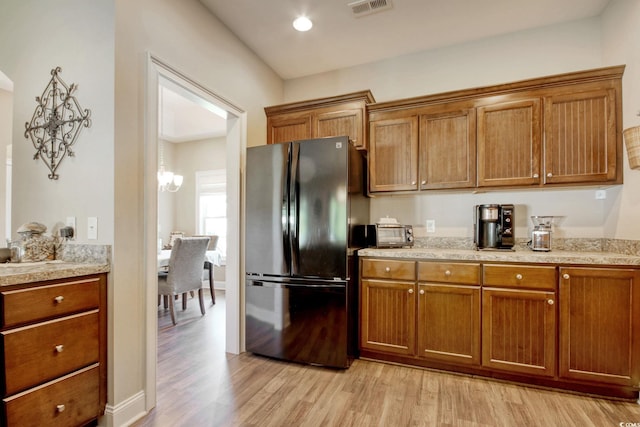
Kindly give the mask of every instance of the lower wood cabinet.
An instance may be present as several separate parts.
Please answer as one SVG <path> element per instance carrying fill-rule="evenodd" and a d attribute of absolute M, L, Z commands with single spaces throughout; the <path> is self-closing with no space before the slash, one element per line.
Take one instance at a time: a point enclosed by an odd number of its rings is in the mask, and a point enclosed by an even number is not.
<path fill-rule="evenodd" d="M 591 393 L 637 399 L 640 388 L 640 269 L 605 266 L 596 268 L 508 263 L 501 264 L 441 261 L 419 261 L 372 258 L 362 258 L 360 266 L 360 350 L 363 357 L 399 363 L 450 370 Z"/>
<path fill-rule="evenodd" d="M 18 426 L 80 426 L 97 419 L 104 411 L 106 403 L 106 343 L 106 273 L 87 276 L 19 285 L 5 286 L 0 289 L 0 360 L 3 369 L 0 378 L 0 392 L 2 396 L 2 407 L 0 413 L 0 425 L 9 427 Z"/>
<path fill-rule="evenodd" d="M 579 268 L 570 268 L 560 267 L 560 337 L 559 374 L 561 378 L 640 387 L 640 271 L 632 269 Z"/>

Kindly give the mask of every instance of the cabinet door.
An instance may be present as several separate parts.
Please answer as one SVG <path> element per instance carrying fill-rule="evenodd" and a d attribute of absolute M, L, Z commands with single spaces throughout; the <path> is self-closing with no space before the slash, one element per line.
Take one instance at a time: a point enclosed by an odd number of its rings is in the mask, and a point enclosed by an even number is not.
<path fill-rule="evenodd" d="M 415 325 L 416 314 L 415 283 L 407 282 L 370 280 L 362 279 L 361 284 L 361 337 L 360 342 L 361 348 L 395 354 L 410 355 L 415 355 Z"/>
<path fill-rule="evenodd" d="M 421 283 L 419 287 L 418 306 L 418 355 L 423 358 L 447 362 L 480 365 L 480 287 Z"/>
<path fill-rule="evenodd" d="M 559 371 L 560 377 L 606 383 L 637 386 L 640 381 L 640 274 L 638 270 L 626 269 L 580 268 L 560 268 L 560 356 Z"/>
<path fill-rule="evenodd" d="M 556 363 L 556 309 L 554 292 L 532 291 L 486 288 L 482 292 L 482 365 L 491 368 L 523 374 L 529 374 L 545 376 L 554 376 Z"/>
<path fill-rule="evenodd" d="M 327 109 L 318 111 L 313 117 L 313 137 L 330 137 L 347 135 L 357 149 L 366 149 L 366 142 L 363 119 L 364 115 L 364 107 L 360 107 L 354 106 L 353 108 Z"/>
<path fill-rule="evenodd" d="M 267 118 L 267 144 L 273 144 L 301 140 L 311 138 L 311 114 L 307 113 L 302 114 L 298 113 L 294 114 L 284 114 Z"/>
<path fill-rule="evenodd" d="M 541 120 L 541 103 L 539 99 L 535 98 L 482 106 L 477 108 L 478 182 L 478 187 L 497 186 L 531 185 L 540 183 Z"/>
<path fill-rule="evenodd" d="M 418 139 L 418 120 L 416 116 L 406 117 L 407 118 L 377 120 L 370 123 L 369 160 L 369 176 L 370 192 L 417 190 Z"/>
<path fill-rule="evenodd" d="M 616 102 L 614 89 L 603 89 L 585 92 L 578 91 L 567 94 L 546 97 L 544 118 L 545 122 L 545 168 L 544 175 L 545 183 L 578 183 L 615 181 L 617 177 L 617 159 Z"/>
<path fill-rule="evenodd" d="M 476 118 L 474 109 L 465 109 L 467 110 L 435 114 L 425 114 L 420 116 L 419 152 L 420 182 L 420 189 L 462 188 L 475 186 L 476 180 Z"/>

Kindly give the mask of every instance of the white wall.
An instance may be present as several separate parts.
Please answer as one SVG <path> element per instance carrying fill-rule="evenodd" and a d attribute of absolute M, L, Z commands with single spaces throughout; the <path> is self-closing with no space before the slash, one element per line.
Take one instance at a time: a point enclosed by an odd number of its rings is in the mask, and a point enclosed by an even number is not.
<path fill-rule="evenodd" d="M 0 247 L 5 247 L 5 239 L 11 239 L 11 230 L 6 230 L 6 218 L 7 220 L 6 210 L 7 204 L 6 183 L 5 179 L 6 175 L 6 165 L 7 157 L 6 148 L 12 144 L 13 105 L 13 96 L 12 91 L 0 89 Z M 0 74 L 0 79 L 3 77 Z"/>
<path fill-rule="evenodd" d="M 398 57 L 392 59 L 284 82 L 286 102 L 370 89 L 378 102 L 514 81 L 530 78 L 613 65 L 628 64 L 624 80 L 625 100 L 629 99 L 630 81 L 638 82 L 638 51 L 638 1 L 613 1 L 603 19 L 599 17 L 496 37 L 475 42 Z M 614 237 L 640 240 L 640 226 L 634 216 L 640 195 L 630 189 L 636 187 L 638 171 L 630 172 L 625 164 L 625 186 L 607 187 L 607 200 L 595 200 L 595 189 L 542 190 L 530 191 L 505 191 L 474 194 L 470 192 L 430 193 L 417 196 L 380 196 L 372 200 L 371 221 L 386 215 L 397 217 L 402 222 L 424 227 L 426 219 L 435 219 L 436 231 L 433 236 L 472 237 L 473 205 L 483 203 L 516 203 L 516 237 L 527 237 L 531 226 L 529 215 L 556 215 L 564 217 L 556 231 L 558 237 Z M 640 109 L 636 88 L 636 106 L 628 102 L 623 103 L 625 123 L 629 122 L 630 112 Z M 622 25 L 616 18 L 623 15 Z"/>
<path fill-rule="evenodd" d="M 146 80 L 146 57 L 149 52 L 177 70 L 246 112 L 248 145 L 262 144 L 266 139 L 266 119 L 262 107 L 283 102 L 283 82 L 223 25 L 196 0 L 115 0 L 116 11 L 115 42 L 115 212 L 114 267 L 112 273 L 114 284 L 112 304 L 117 314 L 111 317 L 110 367 L 109 400 L 121 414 L 137 403 L 145 385 L 146 360 L 145 301 L 145 225 L 147 221 L 144 210 L 144 166 L 145 138 L 144 109 Z"/>
<path fill-rule="evenodd" d="M 87 216 L 98 216 L 98 240 L 90 242 L 110 244 L 113 240 L 113 163 L 114 105 L 113 101 L 114 79 L 113 59 L 114 53 L 114 9 L 112 0 L 98 0 L 90 2 L 75 0 L 62 0 L 54 2 L 39 0 L 3 2 L 0 18 L 0 69 L 14 82 L 12 225 L 14 229 L 26 222 L 37 221 L 45 224 L 50 232 L 63 225 L 67 216 L 77 216 L 77 242 L 87 242 Z M 92 126 L 83 130 L 73 149 L 76 157 L 64 157 L 58 171 L 60 178 L 55 181 L 48 178 L 48 167 L 40 160 L 34 160 L 35 149 L 24 136 L 25 123 L 30 121 L 37 104 L 34 97 L 41 96 L 51 78 L 51 70 L 58 66 L 63 69 L 59 76 L 68 84 L 79 84 L 75 95 L 82 107 L 91 111 Z"/>

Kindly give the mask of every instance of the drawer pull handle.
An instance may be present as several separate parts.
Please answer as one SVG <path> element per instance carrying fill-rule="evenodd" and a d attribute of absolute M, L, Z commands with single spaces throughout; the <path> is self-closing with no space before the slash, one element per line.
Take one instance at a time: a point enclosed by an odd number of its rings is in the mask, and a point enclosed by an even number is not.
<path fill-rule="evenodd" d="M 54 301 L 58 304 L 62 303 L 62 302 L 64 299 L 64 297 L 62 296 L 56 296 L 54 299 Z"/>
<path fill-rule="evenodd" d="M 409 294 L 413 294 L 414 292 L 414 290 L 413 289 L 409 289 L 408 292 Z"/>
<path fill-rule="evenodd" d="M 64 404 L 60 404 L 56 406 L 56 409 L 58 413 L 60 413 L 64 411 L 66 409 Z"/>
<path fill-rule="evenodd" d="M 522 274 L 516 274 L 516 276 L 515 276 L 517 280 L 522 280 L 523 278 Z"/>
<path fill-rule="evenodd" d="M 563 279 L 568 280 L 570 278 L 569 274 L 565 274 L 567 273 L 563 274 Z"/>
<path fill-rule="evenodd" d="M 64 349 L 64 346 L 62 345 L 57 345 L 56 344 L 55 349 L 57 353 L 61 353 Z"/>
<path fill-rule="evenodd" d="M 444 274 L 446 275 L 444 276 L 449 276 L 451 275 L 451 271 L 450 270 L 446 270 Z"/>
<path fill-rule="evenodd" d="M 553 305 L 554 304 L 554 300 L 552 299 L 548 299 L 547 301 L 549 305 Z"/>
<path fill-rule="evenodd" d="M 424 289 L 422 289 L 418 292 L 422 295 L 426 294 L 425 293 Z"/>
<path fill-rule="evenodd" d="M 385 267 L 385 272 L 387 272 L 387 273 L 391 271 L 391 268 L 389 267 Z"/>

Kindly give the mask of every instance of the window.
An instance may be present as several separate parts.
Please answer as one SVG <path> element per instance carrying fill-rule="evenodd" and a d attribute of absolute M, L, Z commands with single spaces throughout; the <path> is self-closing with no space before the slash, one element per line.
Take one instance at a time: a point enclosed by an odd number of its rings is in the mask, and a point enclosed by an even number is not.
<path fill-rule="evenodd" d="M 221 254 L 223 264 L 226 259 L 227 219 L 226 169 L 221 170 L 201 171 L 196 173 L 196 180 L 197 214 L 198 234 L 219 236 L 217 245 L 217 249 Z"/>

